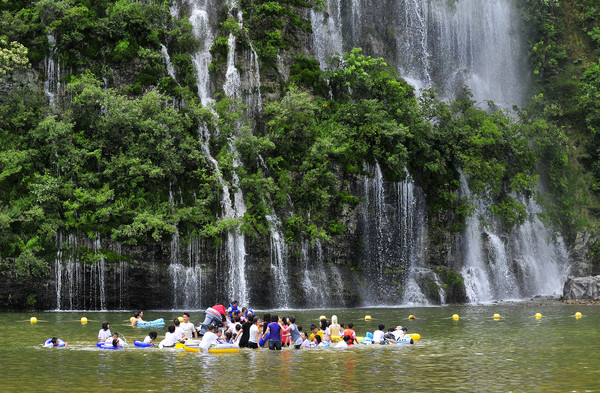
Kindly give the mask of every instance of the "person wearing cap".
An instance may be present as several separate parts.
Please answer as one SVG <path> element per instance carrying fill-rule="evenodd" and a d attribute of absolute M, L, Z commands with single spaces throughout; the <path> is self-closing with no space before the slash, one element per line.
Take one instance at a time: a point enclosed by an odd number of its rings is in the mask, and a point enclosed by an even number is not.
<path fill-rule="evenodd" d="M 411 337 L 407 335 L 407 333 L 408 329 L 406 327 L 402 327 L 401 329 L 401 333 L 399 337 L 398 336 L 397 341 L 403 341 L 408 339 L 411 338 Z"/>
<path fill-rule="evenodd" d="M 201 341 L 199 345 L 199 348 L 205 351 L 209 351 L 208 350 L 212 345 L 216 345 L 218 342 L 218 337 L 216 333 L 215 334 L 216 328 L 216 326 L 211 324 L 207 327 L 207 331 L 206 332 L 203 336 Z"/>
<path fill-rule="evenodd" d="M 398 341 L 399 337 L 403 335 L 402 328 L 402 326 L 397 326 L 393 333 L 394 336 L 396 341 Z"/>

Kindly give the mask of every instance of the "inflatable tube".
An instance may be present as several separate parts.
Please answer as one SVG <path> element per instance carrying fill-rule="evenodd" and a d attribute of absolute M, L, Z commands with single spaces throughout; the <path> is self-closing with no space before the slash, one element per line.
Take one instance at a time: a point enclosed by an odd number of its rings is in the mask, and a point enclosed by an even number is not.
<path fill-rule="evenodd" d="M 200 350 L 199 346 L 192 346 L 184 345 L 184 347 L 183 347 L 186 352 L 199 353 L 200 351 Z"/>
<path fill-rule="evenodd" d="M 416 333 L 412 333 L 414 334 L 408 334 L 414 341 L 418 341 L 421 337 L 420 334 Z"/>
<path fill-rule="evenodd" d="M 97 345 L 98 348 L 105 349 L 115 350 L 119 349 L 123 349 L 123 346 L 118 346 L 116 347 L 111 344 L 113 343 L 102 342 L 98 342 Z"/>
<path fill-rule="evenodd" d="M 142 328 L 156 327 L 157 328 L 166 326 L 163 318 L 160 318 L 153 321 L 149 321 L 137 322 L 136 326 Z"/>
<path fill-rule="evenodd" d="M 396 344 L 414 344 L 414 340 L 413 339 L 409 337 L 409 338 L 400 339 L 396 341 Z"/>
<path fill-rule="evenodd" d="M 331 341 L 335 343 L 339 342 L 341 339 L 341 337 L 337 335 L 332 335 L 331 337 Z"/>
<path fill-rule="evenodd" d="M 218 345 L 213 345 L 208 349 L 209 353 L 235 353 L 239 352 L 239 346 L 234 344 L 216 344 Z"/>
<path fill-rule="evenodd" d="M 207 352 L 212 353 L 235 353 L 239 352 L 239 346 L 235 344 L 219 344 L 215 345 L 212 345 Z M 187 352 L 196 353 L 202 352 L 198 345 L 187 345 L 187 342 L 184 346 L 184 350 Z"/>
<path fill-rule="evenodd" d="M 135 340 L 134 343 L 135 346 L 138 347 L 145 348 L 150 347 L 154 347 L 154 344 L 148 344 L 144 342 L 139 340 Z"/>
<path fill-rule="evenodd" d="M 264 339 L 261 337 L 258 344 L 259 347 L 262 347 L 269 338 L 270 336 L 270 332 L 268 333 L 267 334 Z"/>
<path fill-rule="evenodd" d="M 52 338 L 50 338 L 43 343 L 42 346 L 46 348 L 62 348 L 66 346 L 67 345 L 63 340 L 59 339 L 57 339 L 58 343 L 58 345 L 56 346 L 51 343 Z"/>

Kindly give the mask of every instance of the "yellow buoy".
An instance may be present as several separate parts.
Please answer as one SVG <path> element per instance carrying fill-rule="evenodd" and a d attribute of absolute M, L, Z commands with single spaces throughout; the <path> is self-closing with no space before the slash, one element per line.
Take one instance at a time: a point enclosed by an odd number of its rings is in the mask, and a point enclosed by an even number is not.
<path fill-rule="evenodd" d="M 30 319 L 30 323 L 33 324 L 37 323 L 37 318 L 35 317 L 31 317 Z"/>
<path fill-rule="evenodd" d="M 133 317 L 130 317 L 130 320 L 129 320 L 131 324 L 135 318 L 136 317 L 131 316 Z"/>
<path fill-rule="evenodd" d="M 319 317 L 319 321 L 323 319 L 326 319 L 326 316 L 322 315 Z"/>
<path fill-rule="evenodd" d="M 415 316 L 416 315 L 409 315 L 408 319 L 416 319 Z"/>
<path fill-rule="evenodd" d="M 581 312 L 576 312 L 575 317 L 577 318 L 581 318 L 582 316 Z"/>
<path fill-rule="evenodd" d="M 178 319 L 180 322 L 183 322 L 183 317 L 181 316 L 179 316 Z"/>
<path fill-rule="evenodd" d="M 87 324 L 88 320 L 86 317 L 81 317 L 81 324 Z"/>
<path fill-rule="evenodd" d="M 364 319 L 366 320 L 364 321 L 370 321 L 372 319 L 370 315 L 366 315 Z"/>
<path fill-rule="evenodd" d="M 496 313 L 493 315 L 494 320 L 495 319 L 500 319 L 500 314 Z"/>
<path fill-rule="evenodd" d="M 455 320 L 459 320 L 459 315 L 457 314 L 453 314 L 452 319 Z"/>
<path fill-rule="evenodd" d="M 409 334 L 409 335 L 414 341 L 418 341 L 421 337 L 420 334 L 416 333 L 412 333 L 414 334 Z"/>
<path fill-rule="evenodd" d="M 535 316 L 536 319 L 540 319 L 542 318 L 542 314 L 540 313 L 536 313 Z"/>

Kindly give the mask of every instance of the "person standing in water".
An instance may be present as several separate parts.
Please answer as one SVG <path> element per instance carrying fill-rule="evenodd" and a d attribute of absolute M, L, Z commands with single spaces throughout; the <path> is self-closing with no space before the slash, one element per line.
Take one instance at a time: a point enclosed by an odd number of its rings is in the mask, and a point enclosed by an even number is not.
<path fill-rule="evenodd" d="M 281 333 L 282 329 L 281 325 L 279 323 L 279 319 L 277 315 L 273 315 L 271 318 L 271 323 L 268 324 L 265 333 L 262 335 L 264 340 L 269 333 L 269 350 L 281 350 L 282 346 L 282 337 Z"/>
<path fill-rule="evenodd" d="M 331 323 L 329 326 L 331 336 L 334 337 L 335 335 L 335 340 L 337 341 L 343 339 L 340 335 L 341 331 L 341 327 L 338 322 L 338 319 L 336 315 L 332 315 L 331 319 Z"/>
<path fill-rule="evenodd" d="M 109 328 L 110 327 L 109 322 L 105 321 L 102 324 L 102 328 L 99 330 L 97 340 L 99 342 L 103 342 L 108 338 L 112 336 L 112 334 Z"/>

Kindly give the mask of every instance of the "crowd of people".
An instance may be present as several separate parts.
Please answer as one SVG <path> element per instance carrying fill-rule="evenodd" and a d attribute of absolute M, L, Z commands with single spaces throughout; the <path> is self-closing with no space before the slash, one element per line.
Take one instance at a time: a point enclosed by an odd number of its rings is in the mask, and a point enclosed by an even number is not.
<path fill-rule="evenodd" d="M 227 310 L 222 304 L 209 307 L 205 312 L 205 321 L 195 326 L 190 320 L 190 314 L 185 312 L 181 318 L 176 318 L 167 327 L 164 339 L 159 342 L 159 347 L 172 347 L 190 340 L 195 340 L 200 349 L 207 350 L 213 345 L 226 344 L 236 345 L 242 348 L 280 350 L 286 347 L 292 347 L 296 349 L 319 347 L 332 347 L 343 348 L 357 344 L 357 338 L 353 323 L 345 325 L 338 322 L 338 317 L 334 314 L 329 322 L 325 317 L 321 317 L 318 325 L 312 323 L 307 332 L 302 326 L 297 324 L 294 315 L 281 316 L 267 312 L 263 314 L 262 318 L 256 315 L 253 310 L 245 307 L 240 309 L 237 301 L 233 301 Z M 385 330 L 385 325 L 381 323 L 376 331 L 366 337 L 368 343 L 385 345 L 411 339 L 405 327 L 399 326 Z M 111 333 L 109 323 L 104 321 L 98 335 L 98 341 L 110 343 L 115 347 L 126 345 L 117 332 Z M 147 345 L 154 345 L 158 335 L 156 331 L 150 331 L 142 342 Z M 132 327 L 144 321 L 142 311 L 136 313 L 131 320 Z"/>

